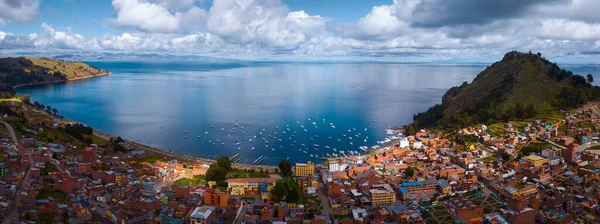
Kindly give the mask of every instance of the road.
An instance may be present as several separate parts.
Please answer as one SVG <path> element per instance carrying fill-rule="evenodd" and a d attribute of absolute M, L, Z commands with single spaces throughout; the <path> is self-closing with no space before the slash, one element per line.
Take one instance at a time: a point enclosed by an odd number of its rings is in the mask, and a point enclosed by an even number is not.
<path fill-rule="evenodd" d="M 317 191 L 323 207 L 321 211 L 322 215 L 327 217 L 328 222 L 326 223 L 332 223 L 333 219 L 333 210 L 330 204 L 330 202 L 329 198 L 327 194 L 327 189 L 320 179 L 318 182 L 318 191 Z"/>
<path fill-rule="evenodd" d="M 17 209 L 17 205 L 21 199 L 21 193 L 24 185 L 30 178 L 30 170 L 32 166 L 33 160 L 31 154 L 31 150 L 21 146 L 11 125 L 1 120 L 0 123 L 4 124 L 8 131 L 12 139 L 14 144 L 18 146 L 18 148 L 23 148 L 29 157 L 29 161 L 26 167 L 25 174 L 23 179 L 17 187 L 14 197 L 14 199 L 7 210 L 7 213 L 2 223 L 5 224 L 10 224 L 10 217 L 16 214 Z"/>

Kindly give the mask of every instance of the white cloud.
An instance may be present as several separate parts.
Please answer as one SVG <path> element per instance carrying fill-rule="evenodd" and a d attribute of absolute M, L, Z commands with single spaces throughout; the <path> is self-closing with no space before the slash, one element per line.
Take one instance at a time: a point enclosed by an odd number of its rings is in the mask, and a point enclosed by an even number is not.
<path fill-rule="evenodd" d="M 325 31 L 327 19 L 319 16 L 313 16 L 309 15 L 303 11 L 290 12 L 289 9 L 278 0 L 267 0 L 263 1 L 247 0 L 220 0 L 214 2 L 209 14 L 208 23 L 208 30 L 229 42 L 247 44 L 260 44 L 269 47 L 274 47 L 293 48 L 306 41 L 312 37 L 320 35 Z"/>
<path fill-rule="evenodd" d="M 148 2 L 144 0 L 113 0 L 112 4 L 118 14 L 114 21 L 118 26 L 133 27 L 141 31 L 166 33 L 171 32 L 176 32 L 180 29 L 179 13 L 171 14 L 164 6 Z"/>
<path fill-rule="evenodd" d="M 39 0 L 0 0 L 0 25 L 4 25 L 9 22 L 29 22 L 35 19 L 38 14 L 39 8 Z"/>
<path fill-rule="evenodd" d="M 72 33 L 70 30 L 64 31 L 56 31 L 52 26 L 45 23 L 42 23 L 41 27 L 44 29 L 44 33 L 42 37 L 38 38 L 37 34 L 30 34 L 28 37 L 30 41 L 34 41 L 34 45 L 37 47 L 47 48 L 56 47 L 54 48 L 73 49 L 80 49 L 87 45 L 85 37 L 79 34 Z M 31 38 L 36 37 L 33 39 Z"/>
<path fill-rule="evenodd" d="M 568 40 L 595 40 L 600 39 L 600 24 L 591 24 L 580 21 L 570 21 L 562 19 L 549 19 L 543 21 L 540 28 L 538 33 L 540 37 L 545 38 L 551 39 Z"/>

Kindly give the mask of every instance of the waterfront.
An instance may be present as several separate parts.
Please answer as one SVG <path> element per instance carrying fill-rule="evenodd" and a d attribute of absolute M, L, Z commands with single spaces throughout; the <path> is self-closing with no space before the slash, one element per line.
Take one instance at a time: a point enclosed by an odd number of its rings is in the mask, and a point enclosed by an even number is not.
<path fill-rule="evenodd" d="M 322 155 L 338 150 L 358 150 L 359 146 L 371 146 L 386 137 L 385 128 L 406 124 L 412 120 L 412 115 L 438 102 L 447 88 L 471 79 L 486 66 L 480 65 L 458 65 L 353 63 L 327 64 L 294 63 L 182 63 L 90 62 L 96 67 L 110 69 L 112 75 L 63 83 L 23 87 L 16 90 L 21 94 L 30 94 L 32 100 L 57 108 L 60 114 L 72 120 L 84 123 L 102 131 L 153 146 L 185 154 L 213 159 L 218 155 L 232 156 L 239 152 L 238 158 L 243 157 L 239 162 L 252 162 L 262 155 L 268 156 L 261 164 L 277 164 L 279 160 L 289 158 L 292 162 L 310 159 L 309 154 Z M 319 144 L 319 152 L 314 149 L 314 144 Z"/>

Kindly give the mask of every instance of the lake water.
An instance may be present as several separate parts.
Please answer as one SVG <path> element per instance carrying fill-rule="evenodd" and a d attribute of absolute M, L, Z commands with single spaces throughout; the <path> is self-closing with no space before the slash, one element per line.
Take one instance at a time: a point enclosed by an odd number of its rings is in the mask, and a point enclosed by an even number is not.
<path fill-rule="evenodd" d="M 230 157 L 237 153 L 244 158 L 238 161 L 251 163 L 261 156 L 268 157 L 260 164 L 278 164 L 280 160 L 289 158 L 290 162 L 303 162 L 310 159 L 310 154 L 323 156 L 336 150 L 358 150 L 358 146 L 371 146 L 386 137 L 385 128 L 400 126 L 411 122 L 413 115 L 441 101 L 441 97 L 448 88 L 473 79 L 487 65 L 451 65 L 372 63 L 270 63 L 248 62 L 174 63 L 157 62 L 89 62 L 97 67 L 109 69 L 112 75 L 63 83 L 23 87 L 16 90 L 20 94 L 31 94 L 31 100 L 57 108 L 61 115 L 108 133 L 154 146 L 196 156 L 211 158 L 221 155 Z M 319 144 L 319 149 L 315 150 L 314 144 Z"/>

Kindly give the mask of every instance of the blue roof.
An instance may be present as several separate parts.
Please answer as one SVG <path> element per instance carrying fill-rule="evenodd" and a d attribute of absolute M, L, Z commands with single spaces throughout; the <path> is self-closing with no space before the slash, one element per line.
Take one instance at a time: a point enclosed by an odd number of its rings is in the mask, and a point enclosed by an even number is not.
<path fill-rule="evenodd" d="M 407 210 L 407 207 L 403 204 L 398 204 L 394 205 L 390 205 L 385 207 L 388 211 L 396 214 L 400 214 L 402 212 Z"/>
<path fill-rule="evenodd" d="M 401 186 L 398 187 L 398 188 L 401 192 L 403 194 L 409 194 L 408 190 Z"/>
<path fill-rule="evenodd" d="M 406 182 L 402 183 L 402 186 L 406 187 L 411 186 L 418 186 L 424 184 L 421 182 Z"/>
<path fill-rule="evenodd" d="M 439 186 L 442 188 L 450 187 L 450 184 L 444 179 L 442 179 L 438 181 Z"/>

